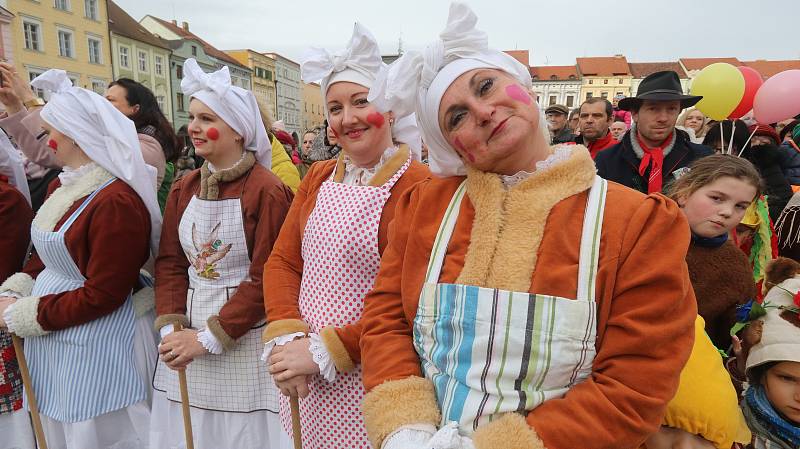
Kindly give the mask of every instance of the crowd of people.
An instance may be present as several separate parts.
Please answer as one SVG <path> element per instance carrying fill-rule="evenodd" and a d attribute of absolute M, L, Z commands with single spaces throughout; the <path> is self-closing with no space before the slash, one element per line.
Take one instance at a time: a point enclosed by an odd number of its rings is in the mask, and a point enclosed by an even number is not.
<path fill-rule="evenodd" d="M 326 123 L 295 140 L 250 91 L 232 85 L 227 68 L 208 74 L 189 58 L 180 87 L 189 101 L 188 149 L 183 147 L 146 86 L 124 77 L 110 84 L 104 96 L 73 86 L 64 70 L 51 69 L 29 83 L 11 66 L 1 62 L 0 211 L 0 449 L 49 446 L 56 449 L 145 448 L 216 448 L 534 449 L 587 448 L 800 448 L 800 197 L 800 126 L 794 117 L 776 125 L 743 120 L 711 121 L 696 106 L 701 97 L 684 94 L 677 73 L 665 70 L 646 77 L 633 97 L 591 98 L 572 111 L 560 104 L 539 109 L 527 67 L 489 46 L 473 12 L 463 3 L 452 3 L 444 31 L 423 51 L 409 51 L 389 66 L 382 62 L 377 41 L 359 22 L 342 53 L 310 48 L 300 65 L 303 81 L 321 83 Z M 24 340 L 24 351 L 16 353 L 14 339 Z"/>

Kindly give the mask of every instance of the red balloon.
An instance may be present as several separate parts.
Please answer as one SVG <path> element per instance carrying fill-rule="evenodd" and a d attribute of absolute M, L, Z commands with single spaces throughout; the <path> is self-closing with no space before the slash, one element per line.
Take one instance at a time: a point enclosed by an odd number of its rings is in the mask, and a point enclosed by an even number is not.
<path fill-rule="evenodd" d="M 730 119 L 738 119 L 747 114 L 753 107 L 754 99 L 757 92 L 763 83 L 763 78 L 759 72 L 750 67 L 744 66 L 736 67 L 743 75 L 745 82 L 745 92 L 740 102 L 729 116 Z"/>

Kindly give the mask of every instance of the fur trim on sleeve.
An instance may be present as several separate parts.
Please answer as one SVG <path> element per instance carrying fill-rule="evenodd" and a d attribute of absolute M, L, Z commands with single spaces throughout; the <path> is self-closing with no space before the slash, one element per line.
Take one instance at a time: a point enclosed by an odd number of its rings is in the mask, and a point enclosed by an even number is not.
<path fill-rule="evenodd" d="M 440 413 L 432 381 L 419 377 L 413 376 L 400 380 L 388 381 L 376 387 L 365 396 L 362 408 L 366 428 L 369 439 L 375 448 L 379 448 L 387 436 L 402 426 L 422 423 L 437 426 L 440 422 Z"/>
<path fill-rule="evenodd" d="M 535 431 L 527 422 L 522 415 L 515 413 L 508 413 L 500 418 L 482 426 L 477 429 L 473 436 L 473 440 L 476 449 L 545 449 L 544 444 Z"/>
<path fill-rule="evenodd" d="M 38 321 L 38 308 L 40 297 L 32 296 L 28 296 L 19 299 L 11 306 L 6 310 L 8 331 L 22 338 L 43 336 L 48 333 L 42 327 Z"/>
<path fill-rule="evenodd" d="M 28 296 L 30 295 L 35 281 L 27 273 L 19 272 L 7 278 L 0 286 L 0 292 L 10 292 L 22 297 Z"/>
<path fill-rule="evenodd" d="M 189 325 L 189 321 L 187 316 L 183 314 L 165 314 L 157 317 L 154 323 L 154 328 L 157 333 L 161 328 L 167 325 L 172 324 L 180 324 L 183 328 L 187 328 Z"/>
<path fill-rule="evenodd" d="M 236 344 L 236 340 L 227 334 L 219 321 L 219 316 L 213 315 L 208 318 L 206 324 L 207 328 L 217 339 L 222 345 L 225 351 L 233 349 Z"/>
<path fill-rule="evenodd" d="M 138 318 L 143 316 L 149 311 L 154 309 L 155 303 L 155 298 L 154 289 L 151 287 L 144 287 L 132 296 L 132 303 L 136 317 Z"/>
<path fill-rule="evenodd" d="M 329 326 L 322 329 L 320 333 L 320 336 L 338 372 L 343 373 L 351 371 L 355 368 L 355 362 L 351 359 L 347 350 L 336 332 L 334 327 Z"/>
<path fill-rule="evenodd" d="M 270 341 L 280 336 L 300 332 L 307 334 L 309 332 L 309 328 L 308 324 L 301 320 L 297 319 L 283 319 L 269 322 L 262 334 L 262 341 L 265 343 Z"/>

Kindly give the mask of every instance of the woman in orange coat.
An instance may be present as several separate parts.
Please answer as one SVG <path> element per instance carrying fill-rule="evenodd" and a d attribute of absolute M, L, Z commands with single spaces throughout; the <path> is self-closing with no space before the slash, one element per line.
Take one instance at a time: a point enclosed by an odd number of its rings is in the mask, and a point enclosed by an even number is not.
<path fill-rule="evenodd" d="M 488 48 L 486 35 L 474 28 L 477 18 L 464 4 L 454 3 L 440 40 L 430 45 L 424 54 L 409 52 L 395 62 L 370 92 L 370 99 L 380 110 L 415 111 L 429 154 L 433 178 L 417 184 L 400 199 L 375 287 L 365 300 L 361 352 L 366 394 L 363 411 L 372 446 L 385 449 L 434 447 L 492 449 L 636 448 L 657 430 L 692 346 L 696 305 L 684 260 L 690 236 L 685 219 L 675 203 L 659 194 L 644 195 L 598 178 L 589 152 L 580 145 L 549 147 L 527 68 L 505 54 Z"/>
<path fill-rule="evenodd" d="M 428 176 L 428 169 L 414 158 L 406 145 L 396 145 L 393 141 L 398 125 L 392 113 L 381 114 L 365 99 L 382 63 L 377 44 L 368 30 L 357 23 L 350 44 L 343 54 L 332 57 L 323 49 L 312 52 L 302 65 L 303 79 L 308 82 L 320 80 L 330 126 L 339 137 L 343 150 L 338 159 L 314 164 L 303 179 L 272 253 L 265 267 L 264 297 L 268 322 L 264 335 L 268 353 L 273 350 L 269 363 L 275 381 L 285 394 L 306 396 L 300 403 L 303 445 L 307 449 L 318 449 L 336 447 L 365 448 L 369 446 L 360 410 L 364 392 L 361 376 L 359 343 L 363 298 L 373 285 L 383 251 L 388 242 L 387 231 L 398 199 L 404 190 Z M 285 428 L 290 434 L 290 417 L 284 400 L 281 411 Z"/>

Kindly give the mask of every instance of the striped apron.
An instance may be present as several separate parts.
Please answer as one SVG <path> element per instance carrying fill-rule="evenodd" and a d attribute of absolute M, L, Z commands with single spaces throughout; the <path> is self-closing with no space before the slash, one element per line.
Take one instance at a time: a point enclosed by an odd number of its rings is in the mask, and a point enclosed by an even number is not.
<path fill-rule="evenodd" d="M 147 391 L 134 366 L 133 340 L 135 316 L 130 296 L 123 305 L 110 314 L 84 324 L 49 333 L 43 336 L 26 338 L 24 350 L 30 369 L 33 386 L 41 413 L 57 421 L 68 423 L 85 421 L 106 413 L 121 409 L 146 399 Z M 32 292 L 37 297 L 80 289 L 86 280 L 73 260 L 65 243 L 65 234 L 98 193 L 117 178 L 112 178 L 89 195 L 57 232 L 45 232 L 32 225 L 30 237 L 45 268 L 37 277 Z"/>
<path fill-rule="evenodd" d="M 414 343 L 426 378 L 433 382 L 442 414 L 442 425 L 457 421 L 461 434 L 470 435 L 481 425 L 509 412 L 523 413 L 534 409 L 548 399 L 561 397 L 572 387 L 589 377 L 595 355 L 596 325 L 595 286 L 607 182 L 597 176 L 589 194 L 582 232 L 578 273 L 577 299 L 573 299 L 465 285 L 437 283 L 465 191 L 465 184 L 461 185 L 452 199 L 436 237 L 414 323 Z"/>

